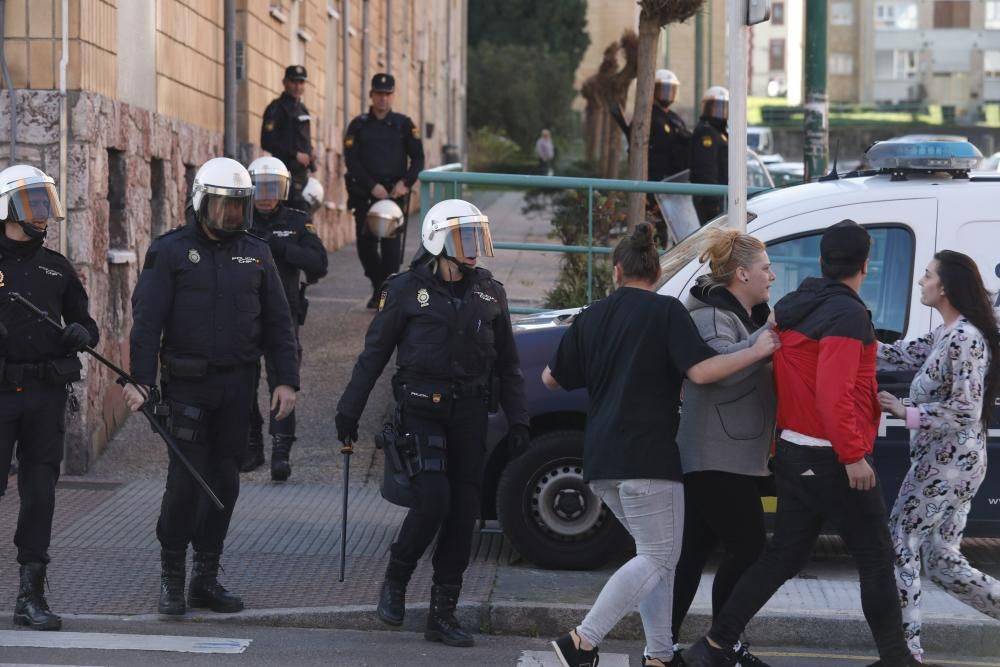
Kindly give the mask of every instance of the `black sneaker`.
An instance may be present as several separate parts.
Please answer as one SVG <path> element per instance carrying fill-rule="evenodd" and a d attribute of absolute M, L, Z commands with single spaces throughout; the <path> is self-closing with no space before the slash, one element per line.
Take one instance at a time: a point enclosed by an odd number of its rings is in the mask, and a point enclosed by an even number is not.
<path fill-rule="evenodd" d="M 706 639 L 703 638 L 686 649 L 683 654 L 682 663 L 688 667 L 737 667 L 738 663 L 735 652 L 730 648 L 716 648 L 709 644 Z"/>
<path fill-rule="evenodd" d="M 592 650 L 588 651 L 578 648 L 572 634 L 567 634 L 552 642 L 551 645 L 563 667 L 595 667 L 599 664 L 598 647 L 594 647 Z"/>
<path fill-rule="evenodd" d="M 742 643 L 735 649 L 738 667 L 771 667 L 762 660 L 751 653 L 748 644 Z"/>

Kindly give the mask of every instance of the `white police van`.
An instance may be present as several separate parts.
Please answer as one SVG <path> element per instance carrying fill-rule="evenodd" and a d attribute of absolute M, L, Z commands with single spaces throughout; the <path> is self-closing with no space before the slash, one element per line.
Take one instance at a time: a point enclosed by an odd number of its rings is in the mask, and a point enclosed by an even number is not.
<path fill-rule="evenodd" d="M 748 231 L 766 243 L 776 280 L 771 289 L 771 304 L 798 286 L 804 278 L 819 275 L 819 242 L 827 226 L 848 218 L 868 228 L 873 240 L 869 272 L 860 294 L 871 310 L 878 339 L 887 342 L 918 337 L 941 323 L 936 311 L 920 303 L 917 281 L 936 251 L 948 248 L 974 257 L 991 292 L 1000 289 L 1000 176 L 968 175 L 982 157 L 973 145 L 963 142 L 893 141 L 875 144 L 866 155 L 873 170 L 764 193 L 748 201 Z M 515 330 L 531 407 L 532 446 L 522 457 L 506 463 L 502 426 L 492 429 L 493 471 L 501 474 L 496 489 L 496 510 L 506 535 L 525 558 L 543 566 L 584 568 L 598 565 L 619 549 L 625 534 L 582 482 L 580 462 L 586 396 L 581 392 L 545 392 L 538 378 L 572 316 L 572 310 L 529 317 L 516 323 Z M 707 228 L 727 225 L 725 214 L 686 238 L 663 256 L 664 277 L 658 292 L 683 299 L 705 267 L 697 260 Z M 887 501 L 891 503 L 908 468 L 909 435 L 902 420 L 883 417 L 874 456 Z M 1000 535 L 1000 466 L 992 466 L 980 490 L 969 518 L 967 535 Z M 912 372 L 879 374 L 880 387 L 906 397 Z M 1000 457 L 1000 415 L 996 413 L 989 435 L 989 453 Z"/>

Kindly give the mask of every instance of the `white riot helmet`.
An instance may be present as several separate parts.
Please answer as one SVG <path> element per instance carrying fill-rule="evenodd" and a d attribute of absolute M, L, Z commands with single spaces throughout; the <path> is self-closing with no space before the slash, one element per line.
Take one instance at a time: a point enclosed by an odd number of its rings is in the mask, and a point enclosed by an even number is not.
<path fill-rule="evenodd" d="M 0 222 L 17 222 L 28 236 L 35 239 L 44 238 L 46 230 L 44 224 L 53 219 L 64 220 L 64 214 L 53 179 L 40 169 L 27 165 L 14 165 L 0 172 Z"/>
<path fill-rule="evenodd" d="M 308 206 L 310 212 L 314 212 L 320 208 L 323 204 L 324 198 L 324 188 L 316 178 L 310 177 L 307 182 L 302 191 L 302 197 Z"/>
<path fill-rule="evenodd" d="M 192 189 L 192 205 L 197 221 L 221 236 L 228 236 L 250 228 L 252 221 L 254 186 L 249 173 L 239 162 L 228 158 L 219 157 L 210 159 L 201 166 L 195 176 Z"/>
<path fill-rule="evenodd" d="M 377 238 L 395 238 L 403 223 L 403 211 L 392 199 L 383 199 L 375 202 L 369 209 L 366 215 L 366 226 L 370 233 Z"/>
<path fill-rule="evenodd" d="M 281 202 L 287 200 L 290 186 L 290 173 L 281 160 L 271 156 L 255 159 L 247 168 L 255 189 L 254 195 L 255 201 L 270 201 Z"/>
<path fill-rule="evenodd" d="M 662 106 L 666 107 L 672 104 L 675 100 L 679 89 L 680 83 L 676 75 L 670 69 L 660 69 L 655 71 L 656 97 L 656 102 Z"/>
<path fill-rule="evenodd" d="M 444 256 L 455 258 L 485 256 L 493 256 L 493 248 L 488 219 L 477 207 L 466 201 L 457 199 L 450 199 L 438 203 L 429 210 L 422 223 L 421 240 L 424 249 L 433 256 Z"/>
<path fill-rule="evenodd" d="M 729 101 L 730 97 L 729 92 L 725 87 L 719 86 L 712 86 L 704 94 L 701 101 L 701 116 L 724 120 L 728 120 Z"/>

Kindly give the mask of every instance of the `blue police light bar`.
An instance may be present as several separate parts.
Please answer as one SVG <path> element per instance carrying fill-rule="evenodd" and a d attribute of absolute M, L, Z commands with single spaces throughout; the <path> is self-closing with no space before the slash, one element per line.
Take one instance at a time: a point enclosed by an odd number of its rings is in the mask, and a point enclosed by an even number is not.
<path fill-rule="evenodd" d="M 912 141 L 891 140 L 874 143 L 866 152 L 867 159 L 872 168 L 897 172 L 902 171 L 957 171 L 964 172 L 974 169 L 983 158 L 979 150 L 968 141 L 940 140 Z"/>

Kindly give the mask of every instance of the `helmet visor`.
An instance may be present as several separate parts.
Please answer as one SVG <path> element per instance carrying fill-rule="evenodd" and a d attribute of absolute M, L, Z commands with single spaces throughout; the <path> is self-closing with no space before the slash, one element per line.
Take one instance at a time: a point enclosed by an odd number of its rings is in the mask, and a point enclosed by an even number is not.
<path fill-rule="evenodd" d="M 252 197 L 248 196 L 237 197 L 206 193 L 202 201 L 198 217 L 199 221 L 209 228 L 225 234 L 230 234 L 249 229 L 252 221 Z"/>
<path fill-rule="evenodd" d="M 256 173 L 252 175 L 255 187 L 255 199 L 258 201 L 283 201 L 288 198 L 289 188 L 289 177 L 278 174 L 260 173 Z"/>
<path fill-rule="evenodd" d="M 484 256 L 490 257 L 494 256 L 493 245 L 488 220 L 485 216 L 469 216 L 458 219 L 458 224 L 445 231 L 444 254 L 457 259 Z"/>
<path fill-rule="evenodd" d="M 14 219 L 23 222 L 46 222 L 50 220 L 64 220 L 64 215 L 55 186 L 51 183 L 41 181 L 32 183 L 25 179 L 25 184 L 9 193 L 9 200 L 14 212 Z"/>
<path fill-rule="evenodd" d="M 702 105 L 702 116 L 726 120 L 728 119 L 728 110 L 729 104 L 728 100 L 716 99 L 704 99 Z"/>
<path fill-rule="evenodd" d="M 676 98 L 679 86 L 676 82 L 658 82 L 656 85 L 656 98 L 658 103 L 664 106 L 667 106 L 673 104 Z"/>

